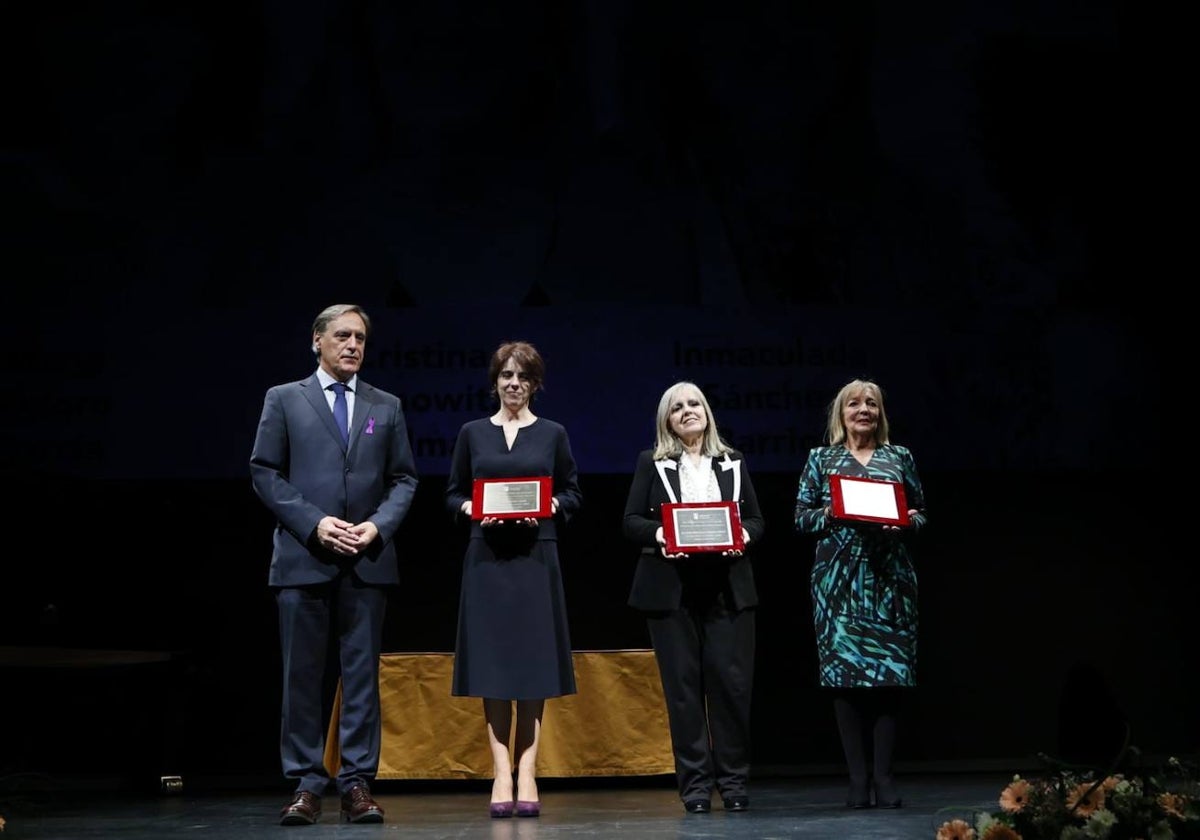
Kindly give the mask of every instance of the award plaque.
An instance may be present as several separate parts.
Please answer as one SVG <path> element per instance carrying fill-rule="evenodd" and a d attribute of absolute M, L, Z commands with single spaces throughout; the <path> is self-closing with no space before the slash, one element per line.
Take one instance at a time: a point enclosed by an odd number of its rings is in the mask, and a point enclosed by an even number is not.
<path fill-rule="evenodd" d="M 535 477 L 492 479 L 476 479 L 473 484 L 472 505 L 472 519 L 495 518 L 505 519 L 520 518 L 548 518 L 552 516 L 552 478 L 548 476 Z"/>
<path fill-rule="evenodd" d="M 837 518 L 879 523 L 898 526 L 907 526 L 910 522 L 903 483 L 838 475 L 830 475 L 830 485 L 832 500 L 832 511 Z"/>
<path fill-rule="evenodd" d="M 730 551 L 744 549 L 744 543 L 738 506 L 734 501 L 721 502 L 689 503 L 666 503 L 662 505 L 663 527 L 666 544 L 665 549 L 668 554 Z"/>

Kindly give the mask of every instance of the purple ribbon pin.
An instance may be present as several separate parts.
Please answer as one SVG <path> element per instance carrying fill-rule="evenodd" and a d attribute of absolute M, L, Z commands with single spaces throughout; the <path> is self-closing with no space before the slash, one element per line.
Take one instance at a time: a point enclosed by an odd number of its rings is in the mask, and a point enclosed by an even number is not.
<path fill-rule="evenodd" d="M 368 435 L 372 435 L 374 433 L 375 417 L 369 417 L 367 423 L 364 434 Z"/>

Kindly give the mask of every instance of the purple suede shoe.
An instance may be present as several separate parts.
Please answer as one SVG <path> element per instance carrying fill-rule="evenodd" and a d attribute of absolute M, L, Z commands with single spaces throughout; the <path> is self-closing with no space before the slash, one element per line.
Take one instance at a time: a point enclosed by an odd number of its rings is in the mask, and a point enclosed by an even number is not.
<path fill-rule="evenodd" d="M 507 818 L 513 816 L 515 805 L 513 801 L 500 802 L 490 803 L 489 808 L 489 813 L 491 818 Z"/>
<path fill-rule="evenodd" d="M 515 807 L 515 812 L 517 817 L 538 817 L 540 814 L 540 801 L 529 801 L 517 800 Z"/>

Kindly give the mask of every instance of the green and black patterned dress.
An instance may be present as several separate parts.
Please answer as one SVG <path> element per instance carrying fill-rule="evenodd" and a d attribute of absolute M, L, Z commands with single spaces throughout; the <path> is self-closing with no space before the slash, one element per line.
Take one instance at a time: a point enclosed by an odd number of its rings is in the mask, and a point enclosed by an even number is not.
<path fill-rule="evenodd" d="M 913 457 L 907 448 L 891 444 L 878 447 L 865 467 L 842 445 L 812 448 L 799 483 L 795 513 L 797 531 L 817 535 L 816 556 L 810 577 L 821 686 L 841 688 L 914 685 L 917 648 L 917 579 L 906 539 L 925 525 L 924 496 Z M 878 524 L 829 520 L 823 510 L 831 504 L 829 476 L 833 474 L 900 482 L 904 485 L 907 507 L 918 511 L 905 531 L 885 531 Z"/>

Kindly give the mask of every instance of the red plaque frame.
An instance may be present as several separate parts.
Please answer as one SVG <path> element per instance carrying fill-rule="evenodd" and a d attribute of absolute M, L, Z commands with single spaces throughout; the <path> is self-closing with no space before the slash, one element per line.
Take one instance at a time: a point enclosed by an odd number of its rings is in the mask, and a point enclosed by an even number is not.
<path fill-rule="evenodd" d="M 744 549 L 744 542 L 738 504 L 732 501 L 697 503 L 664 503 L 661 508 L 665 542 L 665 549 L 668 554 L 715 552 L 735 550 L 740 551 Z M 684 517 L 690 512 L 695 512 L 698 517 L 711 518 L 711 512 L 716 510 L 725 510 L 724 516 L 728 521 L 729 541 L 696 540 L 688 538 L 688 534 L 679 532 L 688 530 Z"/>
<path fill-rule="evenodd" d="M 906 527 L 910 522 L 905 491 L 902 483 L 883 480 L 839 475 L 830 475 L 830 485 L 833 513 L 836 518 Z"/>
<path fill-rule="evenodd" d="M 485 517 L 503 519 L 531 518 L 550 518 L 552 514 L 552 478 L 548 476 L 484 479 L 474 479 L 472 496 L 472 520 L 480 520 Z M 496 509 L 495 501 L 498 497 L 502 499 L 506 488 L 515 485 L 532 485 L 536 485 L 536 506 L 514 508 L 510 506 L 505 509 Z M 492 502 L 494 509 L 486 511 L 484 506 L 485 500 Z"/>

